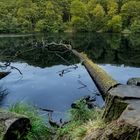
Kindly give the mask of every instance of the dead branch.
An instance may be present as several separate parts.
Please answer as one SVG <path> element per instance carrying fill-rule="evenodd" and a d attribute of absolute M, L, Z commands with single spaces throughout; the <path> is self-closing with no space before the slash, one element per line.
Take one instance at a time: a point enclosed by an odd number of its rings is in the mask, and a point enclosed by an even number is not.
<path fill-rule="evenodd" d="M 15 69 L 22 75 L 23 75 L 21 71 L 17 68 L 13 66 L 9 66 L 12 68 L 10 69 Z"/>
<path fill-rule="evenodd" d="M 39 107 L 38 109 L 39 109 L 46 112 L 54 112 L 54 110 L 43 108 Z"/>
<path fill-rule="evenodd" d="M 87 88 L 86 87 L 88 86 L 86 85 L 82 82 L 83 81 L 78 80 L 78 83 L 82 86 L 77 89 Z"/>
<path fill-rule="evenodd" d="M 63 75 L 68 73 L 72 71 L 72 70 L 76 70 L 78 67 L 79 66 L 75 65 L 74 66 L 64 69 L 58 72 L 59 74 L 59 76 L 63 77 Z"/>

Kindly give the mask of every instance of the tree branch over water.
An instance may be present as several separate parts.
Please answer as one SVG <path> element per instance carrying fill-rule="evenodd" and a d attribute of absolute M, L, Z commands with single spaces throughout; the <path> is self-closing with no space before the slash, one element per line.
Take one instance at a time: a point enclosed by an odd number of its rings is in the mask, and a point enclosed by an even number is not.
<path fill-rule="evenodd" d="M 15 66 L 11 66 L 11 62 L 6 62 L 5 64 L 1 65 L 0 64 L 0 68 L 5 69 L 5 70 L 9 67 L 11 68 L 9 69 L 14 69 L 18 71 L 21 75 L 23 75 L 21 71 L 16 67 Z M 8 72 L 6 73 L 11 73 L 9 72 Z"/>
<path fill-rule="evenodd" d="M 69 60 L 66 59 L 70 57 L 65 57 L 67 56 L 71 56 L 72 53 L 73 57 L 72 58 L 76 57 L 75 56 L 75 54 L 74 56 L 72 52 L 71 49 L 72 51 L 72 46 L 70 44 L 66 44 L 62 43 L 62 41 L 58 42 L 60 43 L 52 42 L 48 43 L 48 42 L 42 39 L 42 41 L 41 42 L 37 42 L 33 43 L 31 47 L 28 49 L 21 51 L 23 50 L 16 50 L 15 48 L 14 52 L 12 50 L 12 54 L 13 52 L 14 54 L 13 56 L 9 58 L 5 64 L 1 65 L 1 68 L 6 70 L 9 66 L 10 69 L 14 69 L 17 70 L 22 76 L 22 72 L 17 67 L 11 66 L 11 62 L 15 61 L 17 58 L 21 58 L 26 57 L 26 55 L 27 53 L 27 56 L 32 55 L 33 50 L 35 52 L 41 49 L 43 51 L 39 52 L 39 53 L 43 54 L 44 48 L 47 52 L 45 53 L 51 54 L 49 53 L 54 54 L 49 56 L 49 57 L 53 56 L 53 57 L 55 56 L 59 58 L 67 65 L 71 65 L 71 67 L 66 68 L 59 72 L 59 75 L 62 76 L 67 73 L 71 72 L 74 68 L 74 70 L 78 68 L 79 67 L 75 64 L 74 64 Z M 48 61 L 49 63 L 52 61 Z M 51 59 L 53 59 L 52 57 Z"/>

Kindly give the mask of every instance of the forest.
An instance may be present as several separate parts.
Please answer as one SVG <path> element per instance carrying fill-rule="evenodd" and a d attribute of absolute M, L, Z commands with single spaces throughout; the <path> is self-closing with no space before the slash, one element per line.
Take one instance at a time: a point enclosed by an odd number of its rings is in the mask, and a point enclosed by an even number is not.
<path fill-rule="evenodd" d="M 130 33 L 130 32 L 139 33 L 140 31 L 140 0 L 52 0 L 0 0 L 0 33 L 24 33 L 43 32 L 47 33 L 48 32 L 109 32 L 115 33 L 119 32 Z"/>

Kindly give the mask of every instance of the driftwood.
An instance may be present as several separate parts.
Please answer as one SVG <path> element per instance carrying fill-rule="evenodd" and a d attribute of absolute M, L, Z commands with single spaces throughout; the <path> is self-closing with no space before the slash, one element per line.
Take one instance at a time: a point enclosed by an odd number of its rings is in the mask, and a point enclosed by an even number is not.
<path fill-rule="evenodd" d="M 11 73 L 9 72 L 0 72 L 0 79 L 4 78 L 5 77 L 9 74 Z"/>
<path fill-rule="evenodd" d="M 8 112 L 1 110 L 0 111 L 0 140 L 18 140 L 22 139 L 25 135 L 27 135 L 28 132 L 31 128 L 30 121 L 27 117 L 18 115 L 13 113 Z"/>

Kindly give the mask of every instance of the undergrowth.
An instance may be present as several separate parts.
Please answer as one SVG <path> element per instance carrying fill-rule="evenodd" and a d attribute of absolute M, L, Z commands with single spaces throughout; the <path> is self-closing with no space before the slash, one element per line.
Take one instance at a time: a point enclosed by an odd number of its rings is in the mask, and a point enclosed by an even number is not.
<path fill-rule="evenodd" d="M 103 120 L 102 119 L 102 112 L 104 112 L 100 109 L 95 108 L 91 109 L 88 108 L 88 105 L 87 105 L 85 100 L 80 100 L 76 102 L 76 106 L 73 109 L 69 110 L 70 120 L 69 122 L 62 127 L 57 129 L 56 128 L 56 133 L 52 135 L 49 128 L 47 126 L 39 115 L 37 111 L 34 107 L 28 105 L 22 104 L 19 103 L 12 106 L 9 110 L 12 112 L 20 114 L 25 115 L 30 119 L 32 128 L 30 132 L 28 134 L 24 139 L 25 140 L 64 140 L 62 139 L 69 140 L 81 140 L 85 135 L 89 134 L 98 128 L 104 128 L 105 126 L 105 124 Z"/>
<path fill-rule="evenodd" d="M 33 107 L 29 105 L 18 103 L 14 105 L 9 108 L 9 111 L 23 115 L 27 116 L 30 119 L 32 128 L 31 129 L 27 136 L 23 139 L 26 140 L 47 140 L 51 139 L 51 135 L 50 134 L 49 129 L 42 118 L 39 115 L 36 109 Z"/>
<path fill-rule="evenodd" d="M 61 140 L 67 137 L 68 139 L 73 140 L 81 140 L 83 137 L 91 132 L 92 132 L 98 128 L 104 128 L 105 126 L 105 124 L 103 120 L 102 119 L 102 114 L 103 110 L 95 108 L 93 109 L 89 109 L 85 101 L 84 100 L 80 100 L 76 102 L 76 106 L 75 108 L 70 110 L 70 115 L 71 121 L 63 127 L 58 129 L 56 134 L 56 138 L 57 140 Z"/>

